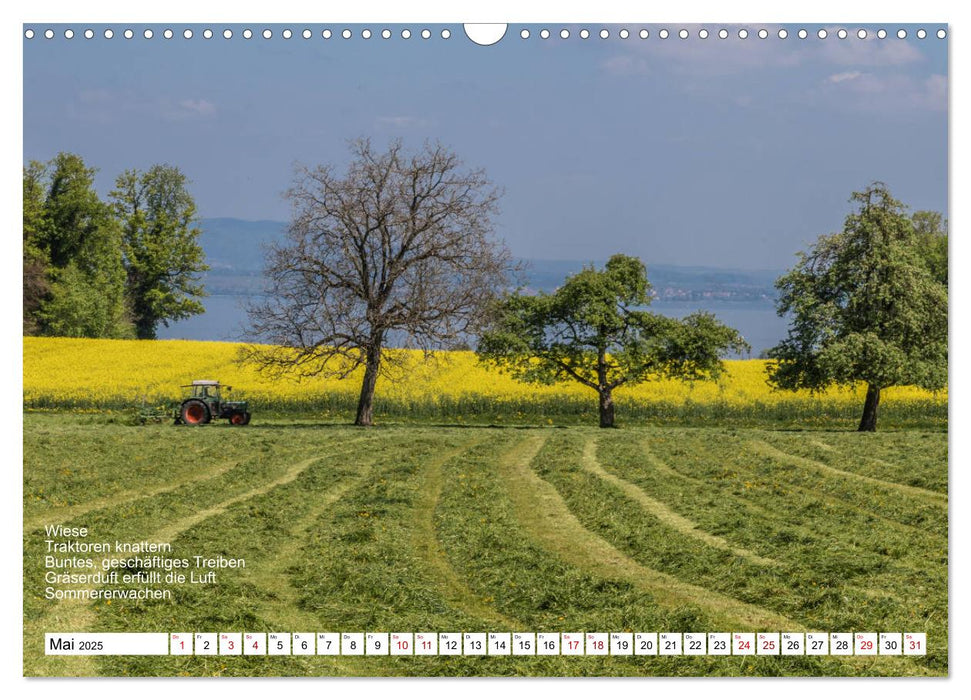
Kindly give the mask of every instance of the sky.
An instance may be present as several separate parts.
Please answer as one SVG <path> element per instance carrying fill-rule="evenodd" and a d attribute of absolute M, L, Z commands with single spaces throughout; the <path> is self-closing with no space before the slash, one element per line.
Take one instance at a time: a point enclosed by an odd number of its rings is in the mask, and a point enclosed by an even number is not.
<path fill-rule="evenodd" d="M 698 25 L 669 25 L 669 38 L 659 38 L 660 25 L 628 25 L 629 39 L 619 38 L 620 25 L 549 25 L 550 39 L 540 38 L 541 25 L 511 25 L 500 43 L 486 47 L 471 43 L 459 25 L 430 25 L 431 38 L 400 37 L 400 25 L 326 25 L 334 36 L 322 39 L 323 25 L 310 25 L 312 39 L 301 38 L 304 25 L 292 25 L 294 38 L 282 39 L 283 25 L 271 25 L 272 39 L 259 36 L 265 25 L 217 25 L 213 39 L 202 38 L 202 25 L 173 25 L 174 39 L 162 38 L 162 25 L 112 25 L 114 39 L 103 38 L 104 25 L 90 25 L 96 37 L 65 39 L 60 26 L 54 38 L 24 39 L 24 160 L 47 160 L 60 151 L 76 152 L 99 171 L 97 187 L 105 195 L 119 172 L 166 161 L 187 173 L 201 216 L 286 220 L 290 210 L 283 195 L 297 163 L 346 165 L 349 139 L 367 135 L 380 145 L 395 137 L 414 148 L 427 139 L 441 141 L 505 190 L 497 230 L 517 257 L 601 261 L 617 251 L 639 256 L 647 263 L 767 269 L 787 268 L 817 236 L 838 230 L 850 208 L 849 195 L 880 179 L 910 208 L 947 211 L 947 44 L 929 24 L 927 39 L 916 38 L 917 25 L 893 24 L 886 39 L 876 37 L 877 25 L 850 25 L 846 39 L 837 38 L 837 26 L 785 25 L 789 37 L 780 40 L 777 25 L 707 25 L 709 38 L 698 38 Z M 245 26 L 255 29 L 251 40 L 241 37 Z M 392 29 L 392 39 L 379 37 L 384 26 Z M 351 40 L 339 36 L 345 26 L 353 31 Z M 676 37 L 683 26 L 690 38 Z M 135 38 L 121 36 L 131 26 Z"/>

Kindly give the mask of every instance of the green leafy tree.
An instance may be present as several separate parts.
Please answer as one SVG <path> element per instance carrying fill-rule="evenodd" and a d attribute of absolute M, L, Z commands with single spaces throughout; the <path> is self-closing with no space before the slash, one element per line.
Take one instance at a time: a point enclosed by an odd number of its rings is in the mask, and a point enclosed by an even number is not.
<path fill-rule="evenodd" d="M 935 279 L 946 286 L 948 285 L 948 222 L 940 212 L 926 211 L 915 211 L 911 217 L 917 238 L 918 249 Z"/>
<path fill-rule="evenodd" d="M 159 325 L 205 312 L 199 300 L 205 293 L 200 280 L 201 273 L 208 269 L 199 240 L 201 231 L 193 225 L 196 215 L 196 205 L 187 188 L 187 178 L 178 168 L 167 165 L 155 165 L 145 172 L 129 169 L 116 179 L 116 188 L 110 194 L 115 213 L 121 223 L 127 295 L 137 338 L 154 339 Z"/>
<path fill-rule="evenodd" d="M 875 431 L 881 390 L 896 385 L 916 385 L 933 391 L 945 387 L 947 379 L 947 288 L 923 258 L 921 239 L 903 205 L 894 199 L 884 183 L 877 182 L 850 197 L 857 209 L 846 217 L 842 232 L 820 237 L 808 253 L 800 253 L 798 264 L 775 283 L 779 291 L 778 313 L 792 315 L 788 338 L 770 351 L 769 382 L 779 388 L 821 390 L 834 384 L 851 385 L 864 381 L 867 389 L 859 431 Z"/>
<path fill-rule="evenodd" d="M 552 385 L 562 381 L 575 381 L 594 390 L 598 394 L 600 428 L 615 426 L 614 388 L 661 378 L 692 380 L 716 378 L 724 368 L 719 357 L 727 351 L 746 352 L 749 348 L 738 332 L 718 322 L 713 315 L 700 312 L 678 320 L 643 310 L 651 301 L 645 265 L 637 258 L 615 254 L 601 271 L 591 267 L 567 278 L 564 284 L 553 293 L 533 295 L 511 294 L 498 305 L 491 327 L 481 337 L 477 351 L 481 360 L 508 372 L 519 381 Z"/>
<path fill-rule="evenodd" d="M 50 291 L 49 269 L 49 260 L 42 241 L 44 229 L 45 179 L 46 165 L 33 160 L 23 171 L 23 333 L 27 335 L 40 331 L 38 312 L 43 301 Z"/>
<path fill-rule="evenodd" d="M 123 320 L 124 309 L 121 293 L 113 298 L 106 298 L 103 293 L 106 289 L 121 292 L 122 277 L 101 269 L 87 270 L 77 263 L 71 262 L 65 267 L 54 271 L 48 297 L 42 306 L 39 314 L 45 334 L 55 336 L 100 338 L 131 337 L 131 326 Z"/>
<path fill-rule="evenodd" d="M 78 155 L 60 152 L 44 167 L 32 163 L 25 178 L 25 256 L 29 248 L 33 264 L 45 265 L 43 295 L 31 315 L 38 332 L 50 335 L 97 337 L 127 337 L 131 335 L 131 327 L 126 314 L 120 231 L 109 207 L 99 199 L 94 187 L 95 170 L 87 167 Z M 37 210 L 41 189 L 44 193 L 42 206 Z"/>

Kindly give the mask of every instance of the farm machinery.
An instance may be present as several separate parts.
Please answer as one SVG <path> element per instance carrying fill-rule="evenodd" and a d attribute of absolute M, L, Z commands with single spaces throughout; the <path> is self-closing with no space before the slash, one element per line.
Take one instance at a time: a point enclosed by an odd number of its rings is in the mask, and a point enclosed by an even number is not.
<path fill-rule="evenodd" d="M 232 386 L 222 385 L 217 380 L 196 380 L 188 385 L 183 385 L 183 399 L 175 412 L 175 424 L 192 426 L 206 424 L 216 419 L 227 419 L 231 425 L 241 426 L 249 424 L 251 415 L 248 409 L 248 402 L 226 400 L 223 395 L 231 392 Z"/>

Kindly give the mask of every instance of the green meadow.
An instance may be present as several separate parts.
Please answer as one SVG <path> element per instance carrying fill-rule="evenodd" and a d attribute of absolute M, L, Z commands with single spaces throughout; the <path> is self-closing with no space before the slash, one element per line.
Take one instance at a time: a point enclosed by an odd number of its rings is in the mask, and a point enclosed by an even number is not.
<path fill-rule="evenodd" d="M 161 424 L 131 426 L 97 415 L 24 414 L 24 673 L 41 676 L 455 676 L 622 676 L 939 676 L 948 674 L 948 544 L 947 433 L 930 429 L 880 432 L 790 431 L 693 427 L 490 427 L 389 424 L 369 429 L 309 421 L 257 422 L 245 429 L 216 425 L 193 429 Z M 43 654 L 44 631 L 277 632 L 561 631 L 566 632 L 809 631 L 926 632 L 928 652 L 924 657 L 448 657 L 298 656 L 264 657 L 56 657 Z M 219 571 L 215 583 L 171 585 L 171 601 L 45 600 L 44 527 L 50 524 L 88 527 L 91 540 L 171 542 L 175 558 L 199 555 L 246 558 L 245 569 Z"/>

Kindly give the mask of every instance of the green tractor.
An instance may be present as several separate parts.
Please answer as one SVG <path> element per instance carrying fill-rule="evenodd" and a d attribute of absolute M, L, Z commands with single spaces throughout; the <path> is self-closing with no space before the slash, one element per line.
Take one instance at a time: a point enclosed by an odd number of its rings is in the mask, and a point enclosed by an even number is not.
<path fill-rule="evenodd" d="M 222 385 L 216 380 L 195 380 L 189 385 L 182 386 L 184 397 L 175 417 L 176 424 L 199 425 L 210 423 L 214 419 L 228 419 L 230 424 L 239 426 L 246 425 L 250 422 L 251 415 L 246 401 L 233 401 L 223 400 L 222 395 L 223 390 L 228 394 L 232 390 L 232 386 Z"/>

